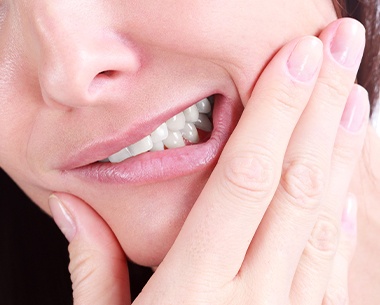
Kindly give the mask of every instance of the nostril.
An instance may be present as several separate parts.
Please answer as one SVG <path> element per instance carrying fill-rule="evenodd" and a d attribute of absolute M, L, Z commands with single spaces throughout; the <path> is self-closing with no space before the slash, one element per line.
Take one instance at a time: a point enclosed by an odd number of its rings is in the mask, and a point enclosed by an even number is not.
<path fill-rule="evenodd" d="M 92 96 L 94 97 L 98 93 L 103 90 L 104 90 L 108 83 L 113 81 L 116 80 L 121 72 L 113 70 L 106 70 L 97 74 L 93 79 L 88 89 L 88 93 Z"/>
<path fill-rule="evenodd" d="M 109 70 L 105 70 L 107 71 L 103 71 L 98 74 L 98 76 L 102 77 L 103 76 L 112 77 L 116 72 L 117 71 Z"/>

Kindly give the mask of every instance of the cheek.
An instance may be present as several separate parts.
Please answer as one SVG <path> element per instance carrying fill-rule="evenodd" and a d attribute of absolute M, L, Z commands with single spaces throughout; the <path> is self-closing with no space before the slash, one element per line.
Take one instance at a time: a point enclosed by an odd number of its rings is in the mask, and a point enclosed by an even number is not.
<path fill-rule="evenodd" d="M 32 168 L 30 162 L 30 156 L 28 153 L 28 147 L 30 136 L 34 126 L 35 119 L 38 114 L 38 109 L 32 101 L 31 96 L 32 89 L 27 86 L 23 86 L 21 80 L 22 76 L 20 73 L 19 81 L 12 81 L 7 83 L 8 88 L 2 95 L 0 103 L 0 115 L 2 119 L 0 123 L 0 166 L 10 173 L 15 172 L 24 179 L 31 174 Z M 2 90 L 0 90 L 1 95 Z"/>
<path fill-rule="evenodd" d="M 10 165 L 12 163 L 19 164 L 25 166 L 25 161 L 21 161 L 25 156 L 26 147 L 28 142 L 28 136 L 33 126 L 33 122 L 38 112 L 35 101 L 35 94 L 38 93 L 38 85 L 35 72 L 27 55 L 23 48 L 22 35 L 16 19 L 18 19 L 12 10 L 7 17 L 3 26 L 0 30 L 0 101 L 0 162 L 1 166 L 5 162 Z"/>
<path fill-rule="evenodd" d="M 154 2 L 150 8 L 145 12 L 154 22 L 153 26 L 137 22 L 136 26 L 141 34 L 137 39 L 142 40 L 166 50 L 183 54 L 193 57 L 200 57 L 218 64 L 227 70 L 239 88 L 238 89 L 243 100 L 248 98 L 252 89 L 253 82 L 278 49 L 288 41 L 302 35 L 315 35 L 336 17 L 330 0 L 318 1 L 318 7 L 314 1 L 303 1 L 297 0 L 284 2 L 276 0 L 268 1 L 247 1 L 243 0 L 231 1 L 211 0 L 213 1 L 179 1 L 174 4 L 170 1 Z M 191 18 L 183 18 L 183 12 L 187 12 Z M 139 7 L 133 7 L 132 10 L 139 12 Z"/>
<path fill-rule="evenodd" d="M 0 115 L 2 118 L 0 121 L 0 166 L 27 194 L 46 211 L 46 202 L 50 192 L 46 190 L 46 184 L 41 182 L 41 176 L 37 172 L 28 150 L 28 146 L 30 142 L 30 136 L 35 124 L 35 120 L 39 111 L 32 97 L 34 89 L 29 86 L 28 81 L 23 79 L 26 73 L 21 73 L 13 68 L 14 74 L 9 77 L 6 82 L 1 84 L 0 93 L 1 98 L 0 103 Z"/>

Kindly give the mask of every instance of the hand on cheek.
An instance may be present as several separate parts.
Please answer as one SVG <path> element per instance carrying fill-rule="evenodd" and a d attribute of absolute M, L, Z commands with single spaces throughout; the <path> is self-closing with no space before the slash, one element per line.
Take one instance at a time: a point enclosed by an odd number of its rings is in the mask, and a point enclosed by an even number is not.
<path fill-rule="evenodd" d="M 332 270 L 340 270 L 333 283 L 344 286 L 345 271 L 348 267 L 348 259 L 339 261 L 339 257 L 349 257 L 353 247 L 338 246 L 342 213 L 350 179 L 363 144 L 368 113 L 368 98 L 364 89 L 353 84 L 364 46 L 364 28 L 353 20 L 343 19 L 330 24 L 319 37 L 303 37 L 286 44 L 272 60 L 260 77 L 238 125 L 226 146 L 209 180 L 190 213 L 173 246 L 134 304 L 320 304 L 327 290 L 329 299 L 334 299 L 334 290 L 327 289 Z M 128 294 L 128 273 L 121 248 L 109 227 L 85 202 L 66 194 L 56 194 L 69 212 L 64 212 L 53 198 L 51 205 L 53 216 L 70 241 L 71 267 L 75 304 L 126 304 L 130 302 Z M 354 240 L 354 234 L 344 234 L 346 240 Z M 72 215 L 69 220 L 55 215 Z M 339 252 L 345 254 L 336 256 L 337 247 Z"/>

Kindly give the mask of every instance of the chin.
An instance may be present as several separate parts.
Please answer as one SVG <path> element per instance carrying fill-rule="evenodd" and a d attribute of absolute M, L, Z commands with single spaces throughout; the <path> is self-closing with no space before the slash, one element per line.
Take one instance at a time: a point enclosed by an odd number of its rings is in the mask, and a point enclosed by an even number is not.
<path fill-rule="evenodd" d="M 207 181 L 211 171 L 206 171 L 171 181 L 155 184 L 153 189 L 145 186 L 135 189 L 135 195 L 137 200 L 132 203 L 130 195 L 129 197 L 128 204 L 120 204 L 113 214 L 102 215 L 115 234 L 128 258 L 135 263 L 140 265 L 152 267 L 160 264 L 172 246 L 193 206 Z M 141 192 L 145 194 L 144 199 L 140 196 Z"/>

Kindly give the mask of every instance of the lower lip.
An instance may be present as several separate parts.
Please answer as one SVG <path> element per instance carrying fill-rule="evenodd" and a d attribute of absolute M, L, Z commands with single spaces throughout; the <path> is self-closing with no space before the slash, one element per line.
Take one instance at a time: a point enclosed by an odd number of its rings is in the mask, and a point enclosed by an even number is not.
<path fill-rule="evenodd" d="M 158 182 L 188 175 L 201 170 L 210 169 L 214 167 L 224 146 L 237 123 L 242 111 L 241 103 L 234 102 L 220 95 L 216 95 L 213 113 L 213 120 L 214 128 L 210 138 L 207 142 L 195 145 L 191 145 L 180 148 L 142 154 L 119 163 L 95 163 L 82 167 L 70 170 L 66 174 L 71 174 L 81 179 L 89 180 L 91 182 L 96 182 L 118 184 L 142 184 Z"/>

